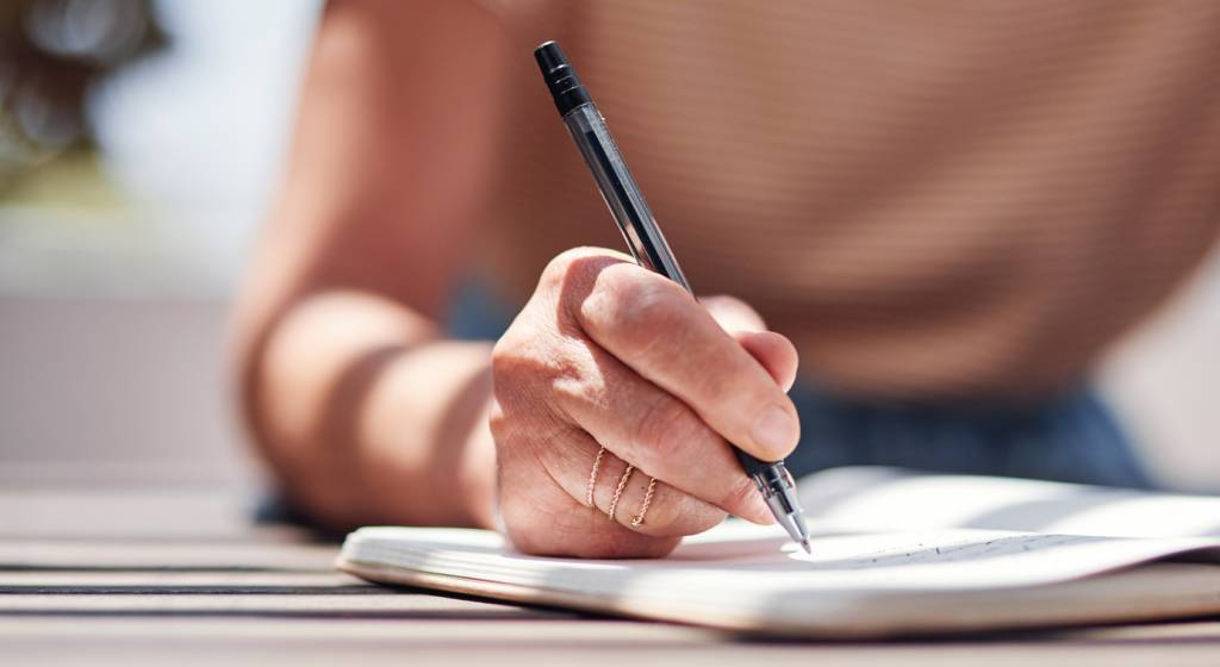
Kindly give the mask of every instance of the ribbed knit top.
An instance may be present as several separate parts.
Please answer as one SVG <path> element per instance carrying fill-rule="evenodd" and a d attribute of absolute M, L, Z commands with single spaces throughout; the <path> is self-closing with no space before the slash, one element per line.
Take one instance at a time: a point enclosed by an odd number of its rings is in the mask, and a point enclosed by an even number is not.
<path fill-rule="evenodd" d="M 484 256 L 505 298 L 520 300 L 529 293 L 547 259 L 568 246 L 594 244 L 624 248 L 585 167 L 559 121 L 530 55 L 544 39 L 559 39 L 596 99 L 696 291 L 737 295 L 756 306 L 772 326 L 798 343 L 803 373 L 823 384 L 876 397 L 1036 396 L 1078 381 L 1105 346 L 1160 304 L 1202 258 L 1220 229 L 1220 2 L 1087 0 L 963 1 L 636 1 L 592 2 L 483 0 L 496 13 L 514 49 L 505 69 L 504 129 L 488 203 Z"/>

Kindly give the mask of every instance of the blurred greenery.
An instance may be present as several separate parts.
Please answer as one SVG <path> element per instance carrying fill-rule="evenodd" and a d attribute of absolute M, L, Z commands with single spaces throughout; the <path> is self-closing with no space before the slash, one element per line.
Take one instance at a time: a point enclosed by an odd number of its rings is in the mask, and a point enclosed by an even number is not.
<path fill-rule="evenodd" d="M 95 211 L 123 209 L 126 204 L 114 187 L 103 177 L 96 152 L 87 146 L 55 152 L 54 157 L 42 162 L 28 166 L 20 175 L 11 179 L 5 189 L 0 192 L 0 200 L 7 205 L 64 208 Z"/>
<path fill-rule="evenodd" d="M 102 191 L 92 151 L 93 137 L 84 105 L 90 87 L 128 64 L 163 47 L 166 41 L 149 0 L 0 0 L 0 200 L 39 201 L 53 191 L 55 197 L 100 204 L 112 196 Z"/>

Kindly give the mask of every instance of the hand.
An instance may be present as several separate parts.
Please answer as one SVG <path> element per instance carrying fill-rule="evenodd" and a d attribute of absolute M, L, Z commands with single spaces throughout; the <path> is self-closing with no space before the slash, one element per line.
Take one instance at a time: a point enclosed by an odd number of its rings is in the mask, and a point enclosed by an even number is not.
<path fill-rule="evenodd" d="M 777 460 L 792 452 L 800 436 L 796 410 L 785 394 L 796 377 L 797 351 L 784 336 L 763 330 L 761 318 L 744 303 L 723 296 L 701 304 L 676 283 L 634 264 L 627 255 L 601 249 L 579 248 L 560 254 L 547 266 L 533 295 L 493 351 L 494 404 L 490 421 L 497 451 L 500 513 L 508 536 L 517 548 L 529 553 L 589 557 L 654 557 L 668 554 L 683 537 L 714 527 L 730 513 L 761 524 L 773 521 L 766 505 L 730 449 L 730 442 L 764 460 Z M 601 447 L 605 446 L 592 487 L 593 508 L 586 504 L 591 473 Z"/>

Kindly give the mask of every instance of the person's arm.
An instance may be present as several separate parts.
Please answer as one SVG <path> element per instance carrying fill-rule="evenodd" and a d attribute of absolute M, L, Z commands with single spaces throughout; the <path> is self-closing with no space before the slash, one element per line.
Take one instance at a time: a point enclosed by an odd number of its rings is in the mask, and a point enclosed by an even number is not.
<path fill-rule="evenodd" d="M 729 441 L 766 461 L 788 455 L 800 435 L 795 408 L 783 393 L 796 375 L 796 351 L 785 337 L 764 330 L 756 313 L 738 301 L 702 306 L 677 284 L 629 262 L 624 254 L 586 247 L 561 253 L 543 271 L 535 292 L 496 346 L 443 340 L 435 323 L 465 258 L 462 250 L 479 212 L 500 98 L 497 63 L 509 56 L 492 21 L 472 3 L 371 3 L 332 4 L 324 19 L 306 85 L 288 181 L 238 306 L 236 363 L 247 425 L 294 503 L 334 530 L 362 523 L 492 526 L 496 507 L 508 538 L 528 552 L 596 557 L 663 555 L 685 536 L 706 530 L 729 513 L 764 522 L 771 514 L 729 447 Z M 469 90 L 482 91 L 473 105 Z"/>
<path fill-rule="evenodd" d="M 489 17 L 470 3 L 331 2 L 323 16 L 306 78 L 287 178 L 244 285 L 236 313 L 233 358 L 244 423 L 293 502 L 323 524 L 338 530 L 362 522 L 490 526 L 494 489 L 494 449 L 486 424 L 490 345 L 441 340 L 436 322 L 463 263 L 492 138 L 491 104 L 470 104 L 469 89 L 493 95 L 502 42 Z"/>

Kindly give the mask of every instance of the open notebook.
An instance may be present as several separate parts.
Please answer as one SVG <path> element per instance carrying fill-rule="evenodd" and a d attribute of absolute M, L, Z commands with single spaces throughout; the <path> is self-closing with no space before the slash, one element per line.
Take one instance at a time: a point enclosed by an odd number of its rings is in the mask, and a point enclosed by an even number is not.
<path fill-rule="evenodd" d="M 348 536 L 339 559 L 339 568 L 374 582 L 417 586 L 518 602 L 550 605 L 774 635 L 847 638 L 976 631 L 1173 618 L 1220 613 L 1220 498 L 1144 493 L 1038 481 L 966 476 L 909 474 L 890 469 L 842 468 L 802 479 L 800 489 L 815 534 L 812 557 L 804 554 L 777 529 L 732 521 L 683 543 L 670 557 L 658 560 L 583 560 L 532 557 L 513 552 L 493 531 L 388 527 L 363 528 Z"/>

